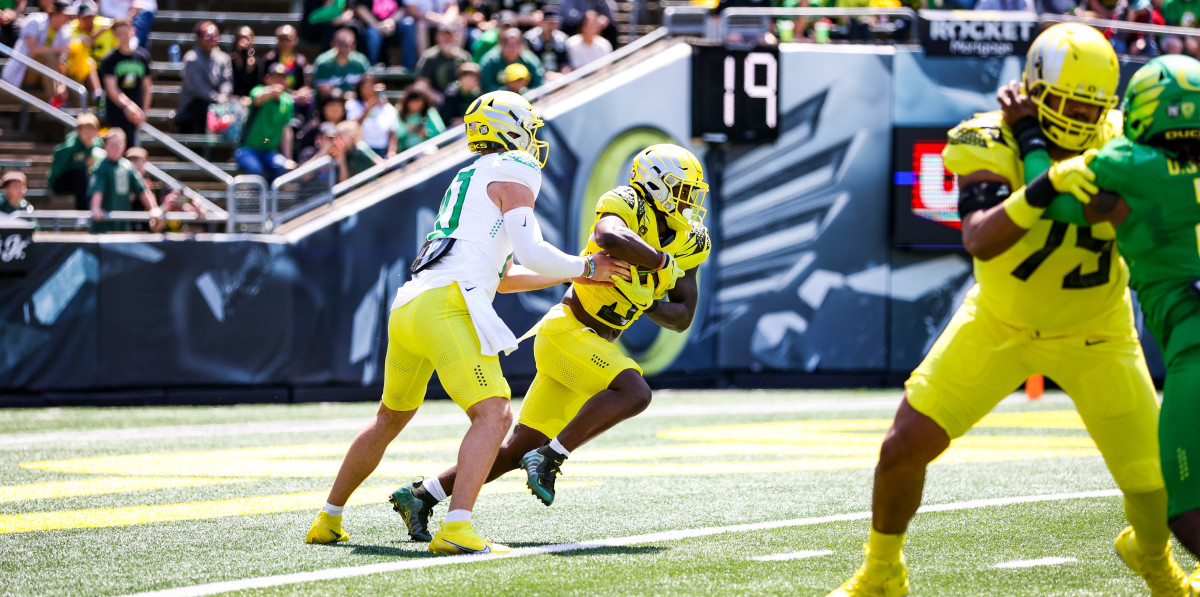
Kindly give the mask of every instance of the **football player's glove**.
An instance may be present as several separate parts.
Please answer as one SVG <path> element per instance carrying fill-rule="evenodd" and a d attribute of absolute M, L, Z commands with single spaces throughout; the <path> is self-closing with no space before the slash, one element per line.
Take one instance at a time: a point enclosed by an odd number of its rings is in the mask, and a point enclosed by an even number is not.
<path fill-rule="evenodd" d="M 1118 99 L 1116 93 L 1119 77 L 1119 68 L 1116 55 L 1111 45 L 1097 29 L 1078 23 L 1061 23 L 1046 29 L 1035 39 L 1028 52 L 1022 82 L 1028 96 L 1038 108 L 1038 117 L 1043 131 L 1049 140 L 1065 150 L 1080 151 L 1092 145 L 1109 110 L 1116 106 Z M 1101 107 L 1094 122 L 1083 122 L 1069 116 L 1068 100 Z M 1056 96 L 1058 101 L 1051 101 L 1050 96 Z"/>
<path fill-rule="evenodd" d="M 685 271 L 679 266 L 672 255 L 665 267 L 654 273 L 657 278 L 653 296 L 655 300 L 666 298 L 666 293 L 674 287 L 678 279 L 685 275 Z"/>
<path fill-rule="evenodd" d="M 630 266 L 631 281 L 627 281 L 617 276 L 611 277 L 615 287 L 638 311 L 644 311 L 654 301 L 655 284 L 649 276 L 645 282 L 640 281 L 636 266 Z"/>
<path fill-rule="evenodd" d="M 1049 178 L 1055 189 L 1060 193 L 1069 193 L 1081 202 L 1087 204 L 1098 191 L 1098 187 L 1094 183 L 1095 175 L 1090 169 L 1088 165 L 1095 157 L 1097 153 L 1093 148 L 1082 154 L 1053 164 L 1048 171 Z"/>

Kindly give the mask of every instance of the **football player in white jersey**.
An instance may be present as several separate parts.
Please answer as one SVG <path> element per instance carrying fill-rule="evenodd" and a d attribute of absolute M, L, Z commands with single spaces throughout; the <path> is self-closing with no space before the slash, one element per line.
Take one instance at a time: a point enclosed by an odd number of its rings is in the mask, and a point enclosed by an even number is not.
<path fill-rule="evenodd" d="M 630 279 L 629 265 L 599 252 L 583 257 L 565 254 L 543 240 L 533 209 L 549 145 L 535 136 L 542 123 L 527 100 L 512 92 L 498 91 L 481 96 L 470 105 L 464 117 L 469 148 L 481 157 L 458 173 L 443 197 L 434 228 L 411 268 L 415 275 L 399 290 L 389 318 L 389 336 L 382 403 L 374 420 L 355 438 L 346 455 L 325 504 L 306 537 L 308 543 L 330 543 L 349 539 L 341 524 L 343 508 L 353 491 L 376 469 L 388 445 L 414 416 L 434 370 L 449 396 L 464 409 L 472 422 L 459 450 L 457 487 L 445 521 L 429 545 L 430 552 L 453 554 L 509 551 L 508 547 L 483 540 L 471 527 L 471 509 L 513 418 L 508 402 L 512 394 L 499 366 L 498 353 L 514 351 L 518 341 L 492 309 L 495 292 L 515 292 L 540 289 L 572 279 L 579 283 L 610 284 L 613 277 Z"/>

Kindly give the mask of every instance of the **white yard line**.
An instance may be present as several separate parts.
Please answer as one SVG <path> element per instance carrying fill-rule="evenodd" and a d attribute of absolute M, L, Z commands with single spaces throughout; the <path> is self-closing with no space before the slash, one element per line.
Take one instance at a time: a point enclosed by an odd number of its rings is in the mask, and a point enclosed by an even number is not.
<path fill-rule="evenodd" d="M 45 443 L 62 443 L 113 440 L 134 440 L 191 437 L 303 433 L 326 431 L 357 431 L 365 425 L 368 417 L 348 419 L 334 419 L 318 421 L 289 421 L 169 426 L 125 429 L 47 432 L 42 433 L 0 434 L 0 447 Z M 898 407 L 900 396 L 898 392 L 895 397 L 881 398 L 877 397 L 830 400 L 801 400 L 768 404 L 728 405 L 720 404 L 704 405 L 668 404 L 660 406 L 653 405 L 638 418 L 676 418 L 719 415 L 751 415 L 891 409 Z M 465 424 L 469 421 L 465 414 L 456 413 L 441 415 L 418 415 L 408 424 L 412 427 L 432 427 Z"/>
<path fill-rule="evenodd" d="M 795 552 L 752 557 L 751 560 L 763 562 L 784 561 L 804 559 L 829 555 L 836 553 L 832 550 L 803 550 Z"/>
<path fill-rule="evenodd" d="M 1000 563 L 993 566 L 995 568 L 1005 569 L 1010 568 L 1025 568 L 1043 566 L 1051 566 L 1074 562 L 1078 561 L 1077 558 L 1069 557 L 1044 557 L 1040 558 L 1027 560 L 1020 560 Z"/>
<path fill-rule="evenodd" d="M 417 559 L 329 569 L 198 585 L 136 594 L 136 597 L 190 597 L 281 586 L 310 582 L 341 579 L 382 573 L 466 564 L 527 556 L 675 541 L 730 533 L 758 531 L 870 519 L 870 511 L 727 526 L 677 530 L 624 537 L 514 549 L 511 553 L 455 556 Z M 1116 497 L 1122 494 L 1117 490 L 1100 490 L 1085 492 L 1023 496 L 968 501 L 922 507 L 919 512 L 943 512 L 998 507 L 1019 504 L 1094 498 Z"/>

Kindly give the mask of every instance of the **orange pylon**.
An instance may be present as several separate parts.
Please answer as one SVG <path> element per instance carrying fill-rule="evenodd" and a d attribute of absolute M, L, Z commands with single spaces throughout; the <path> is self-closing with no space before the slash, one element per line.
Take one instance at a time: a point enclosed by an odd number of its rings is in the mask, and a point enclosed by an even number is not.
<path fill-rule="evenodd" d="M 1039 374 L 1034 374 L 1025 383 L 1025 391 L 1029 400 L 1036 400 L 1041 398 L 1044 392 L 1044 380 L 1043 376 Z"/>

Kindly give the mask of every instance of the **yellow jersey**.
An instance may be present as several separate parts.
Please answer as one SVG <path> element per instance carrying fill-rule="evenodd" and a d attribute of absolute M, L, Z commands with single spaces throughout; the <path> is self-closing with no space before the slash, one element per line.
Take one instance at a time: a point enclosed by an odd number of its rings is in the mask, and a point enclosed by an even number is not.
<path fill-rule="evenodd" d="M 600 199 L 596 208 L 596 221 L 608 214 L 613 214 L 621 218 L 628 227 L 653 248 L 667 252 L 674 257 L 679 267 L 686 271 L 696 268 L 706 260 L 711 251 L 711 241 L 706 227 L 699 223 L 693 222 L 689 225 L 667 218 L 669 230 L 660 231 L 652 206 L 632 187 L 622 186 L 605 193 Z M 642 314 L 616 288 L 577 284 L 572 288 L 585 310 L 597 319 L 616 329 L 626 329 Z M 596 243 L 593 234 L 582 254 L 589 255 L 602 250 Z"/>
<path fill-rule="evenodd" d="M 1130 303 L 1126 288 L 1129 278 L 1127 266 L 1114 249 L 1116 232 L 1109 222 L 1084 228 L 1043 218 L 1008 250 L 988 261 L 974 260 L 976 287 L 971 290 L 979 306 L 1012 326 L 1026 329 L 1039 336 L 1052 336 L 1080 332 L 1102 333 L 1118 325 L 1128 327 Z M 1024 186 L 1023 165 L 1018 147 L 1000 111 L 975 115 L 949 131 L 943 159 L 947 169 L 959 175 L 988 170 L 1005 177 L 1014 190 Z M 1122 121 L 1119 111 L 1110 109 L 1092 146 L 1098 150 L 1110 139 L 1121 135 Z"/>

